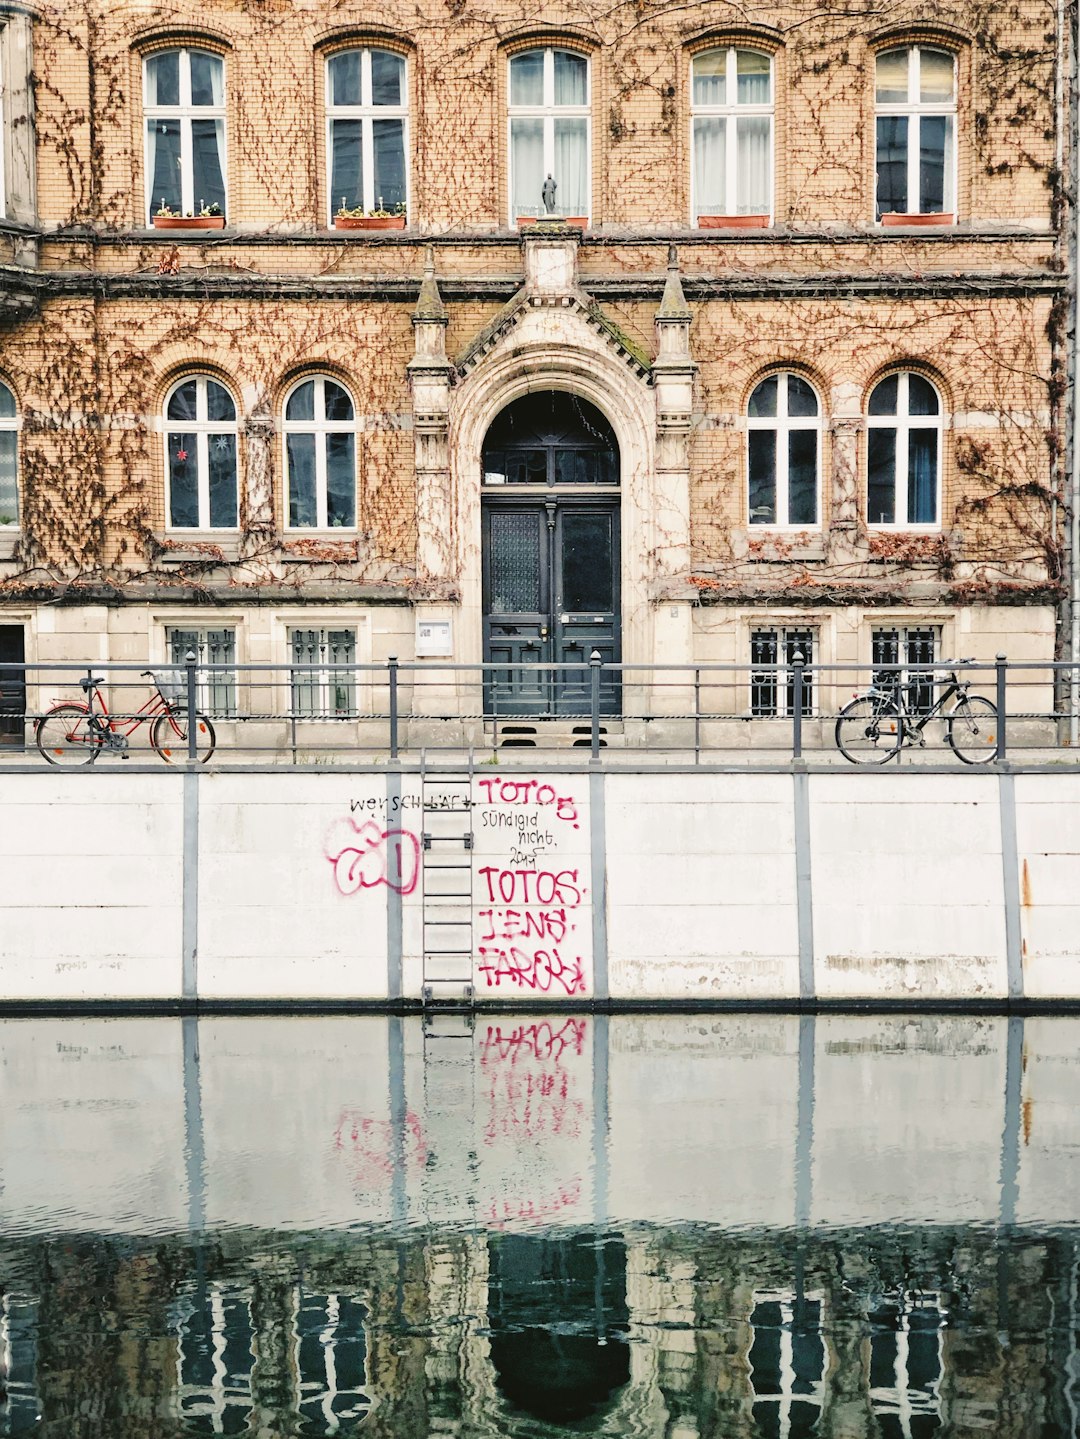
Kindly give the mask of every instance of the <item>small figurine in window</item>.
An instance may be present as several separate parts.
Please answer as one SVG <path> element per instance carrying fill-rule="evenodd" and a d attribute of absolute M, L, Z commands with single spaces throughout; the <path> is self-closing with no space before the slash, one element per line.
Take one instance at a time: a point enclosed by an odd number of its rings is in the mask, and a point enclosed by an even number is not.
<path fill-rule="evenodd" d="M 550 215 L 554 214 L 557 183 L 549 172 L 542 186 L 542 198 L 546 214 Z"/>

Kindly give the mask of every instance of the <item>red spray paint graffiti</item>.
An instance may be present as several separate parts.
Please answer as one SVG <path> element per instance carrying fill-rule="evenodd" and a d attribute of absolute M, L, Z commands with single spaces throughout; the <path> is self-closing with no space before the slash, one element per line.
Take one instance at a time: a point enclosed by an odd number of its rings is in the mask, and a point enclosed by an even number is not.
<path fill-rule="evenodd" d="M 415 890 L 419 875 L 420 842 L 414 833 L 400 828 L 385 829 L 372 819 L 358 825 L 350 818 L 336 821 L 327 834 L 324 853 L 333 868 L 336 885 L 341 895 L 351 895 L 361 890 L 384 884 L 405 896 Z M 392 872 L 388 863 L 391 857 L 395 860 Z"/>
<path fill-rule="evenodd" d="M 587 895 L 576 868 L 560 870 L 500 867 L 489 864 L 478 869 L 482 897 L 491 907 L 478 910 L 479 927 L 477 969 L 490 989 L 505 985 L 538 993 L 584 994 L 587 988 L 582 961 L 572 936 L 577 927 L 572 917 Z"/>

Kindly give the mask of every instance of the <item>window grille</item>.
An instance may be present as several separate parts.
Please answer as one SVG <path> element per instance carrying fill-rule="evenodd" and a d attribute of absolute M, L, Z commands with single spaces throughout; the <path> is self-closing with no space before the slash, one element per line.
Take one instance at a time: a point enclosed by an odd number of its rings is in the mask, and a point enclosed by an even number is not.
<path fill-rule="evenodd" d="M 168 648 L 171 664 L 183 673 L 187 654 L 193 651 L 199 666 L 216 665 L 236 666 L 236 632 L 233 628 L 204 629 L 169 629 L 167 633 Z M 213 717 L 231 717 L 237 714 L 237 679 L 235 670 L 201 670 L 197 672 L 197 708 Z"/>
<path fill-rule="evenodd" d="M 771 628 L 752 630 L 751 635 L 751 665 L 791 665 L 796 653 L 800 653 L 806 665 L 813 664 L 815 631 L 804 628 Z M 793 715 L 795 708 L 793 670 L 754 670 L 751 675 L 751 714 L 756 717 L 780 717 Z M 811 674 L 804 674 L 802 712 L 804 716 L 812 714 L 814 706 L 813 679 Z"/>
<path fill-rule="evenodd" d="M 940 631 L 934 627 L 903 628 L 903 627 L 876 629 L 872 635 L 872 665 L 903 665 L 900 671 L 874 671 L 874 682 L 884 688 L 896 687 L 901 690 L 907 709 L 916 714 L 929 712 L 935 702 L 937 687 L 933 671 L 920 668 L 934 664 L 938 653 Z"/>
<path fill-rule="evenodd" d="M 351 630 L 298 629 L 290 631 L 290 646 L 293 663 L 317 668 L 294 671 L 291 686 L 293 715 L 302 718 L 351 718 L 357 716 L 355 662 L 355 632 Z"/>

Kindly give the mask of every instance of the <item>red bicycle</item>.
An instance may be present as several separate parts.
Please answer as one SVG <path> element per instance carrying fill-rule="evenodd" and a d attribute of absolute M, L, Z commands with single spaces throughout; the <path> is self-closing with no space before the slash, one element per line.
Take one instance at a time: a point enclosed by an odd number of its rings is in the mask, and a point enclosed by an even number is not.
<path fill-rule="evenodd" d="M 151 722 L 150 745 L 167 764 L 188 759 L 188 738 L 186 701 L 186 680 L 183 672 L 162 672 L 158 674 L 148 670 L 141 673 L 154 681 L 155 691 L 135 714 L 110 716 L 99 688 L 104 677 L 89 675 L 78 682 L 87 697 L 86 703 L 60 702 L 45 712 L 35 725 L 36 744 L 45 760 L 60 767 L 91 764 L 104 752 L 128 756 L 130 735 L 144 723 Z M 196 759 L 205 764 L 214 752 L 217 738 L 209 717 L 196 712 Z"/>

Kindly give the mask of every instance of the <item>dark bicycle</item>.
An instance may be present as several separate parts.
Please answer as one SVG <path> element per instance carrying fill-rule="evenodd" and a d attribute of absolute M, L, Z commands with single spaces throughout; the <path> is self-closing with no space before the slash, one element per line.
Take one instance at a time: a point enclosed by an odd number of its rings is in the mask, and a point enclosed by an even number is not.
<path fill-rule="evenodd" d="M 960 679 L 956 671 L 950 671 L 942 692 L 929 708 L 914 713 L 907 702 L 899 672 L 877 675 L 868 691 L 855 697 L 840 713 L 835 726 L 835 741 L 840 751 L 852 764 L 882 764 L 897 755 L 903 747 L 925 746 L 925 728 L 936 717 L 945 720 L 947 741 L 958 759 L 967 764 L 986 764 L 997 757 L 998 711 L 996 705 L 983 696 L 968 694 L 970 681 Z M 974 662 L 961 659 L 960 666 Z"/>

